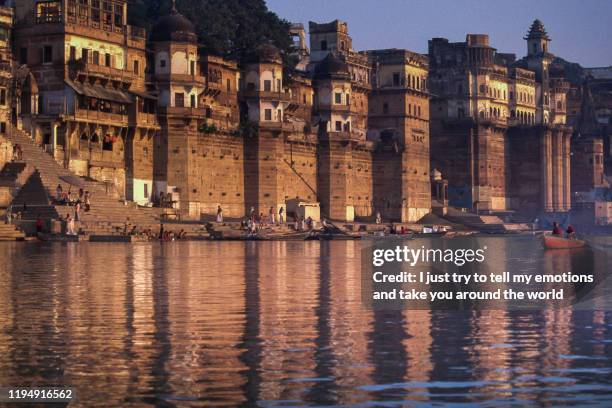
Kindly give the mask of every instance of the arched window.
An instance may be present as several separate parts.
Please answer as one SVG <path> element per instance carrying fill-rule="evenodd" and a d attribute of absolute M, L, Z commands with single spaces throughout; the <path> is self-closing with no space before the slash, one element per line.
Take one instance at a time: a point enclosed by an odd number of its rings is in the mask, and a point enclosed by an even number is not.
<path fill-rule="evenodd" d="M 91 137 L 90 141 L 93 143 L 98 143 L 100 142 L 99 135 L 98 137 L 97 133 L 94 133 Z"/>

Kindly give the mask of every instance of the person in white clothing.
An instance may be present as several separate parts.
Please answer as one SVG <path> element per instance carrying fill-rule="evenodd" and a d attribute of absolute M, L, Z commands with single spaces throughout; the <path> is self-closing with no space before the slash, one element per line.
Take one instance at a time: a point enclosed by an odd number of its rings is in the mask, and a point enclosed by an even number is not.
<path fill-rule="evenodd" d="M 223 211 L 221 207 L 222 206 L 218 206 L 217 215 L 217 221 L 218 223 L 222 223 L 223 221 Z"/>

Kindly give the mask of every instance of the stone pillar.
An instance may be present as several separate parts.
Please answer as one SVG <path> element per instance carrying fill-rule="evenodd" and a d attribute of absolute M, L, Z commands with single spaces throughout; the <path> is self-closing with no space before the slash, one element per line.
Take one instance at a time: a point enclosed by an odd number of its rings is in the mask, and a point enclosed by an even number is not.
<path fill-rule="evenodd" d="M 58 129 L 59 125 L 58 123 L 53 123 L 52 126 L 52 149 L 53 155 L 55 158 L 57 147 Z"/>
<path fill-rule="evenodd" d="M 551 166 L 552 149 L 551 140 L 552 136 L 550 130 L 544 129 L 541 135 L 541 186 L 543 210 L 550 213 L 553 209 L 553 203 L 552 196 L 553 192 L 552 183 L 552 164 Z"/>
<path fill-rule="evenodd" d="M 340 141 L 331 139 L 320 142 L 318 179 L 322 211 L 322 217 L 326 217 L 333 220 L 353 222 L 354 215 L 349 197 L 351 190 L 351 178 L 349 169 L 352 159 L 352 149 L 350 144 L 341 143 Z"/>
<path fill-rule="evenodd" d="M 552 191 L 553 195 L 552 199 L 553 211 L 563 211 L 563 199 L 562 195 L 563 189 L 563 179 L 564 177 L 562 169 L 562 132 L 553 129 L 552 134 L 552 158 L 551 162 L 552 166 Z"/>
<path fill-rule="evenodd" d="M 563 160 L 564 182 L 564 207 L 565 211 L 571 211 L 572 207 L 571 180 L 571 132 L 563 132 Z"/>
<path fill-rule="evenodd" d="M 245 139 L 245 195 L 246 213 L 250 214 L 250 209 L 254 208 L 257 214 L 262 213 L 268 215 L 269 208 L 274 207 L 276 214 L 282 205 L 286 213 L 286 205 L 281 176 L 283 167 L 288 165 L 283 163 L 284 155 L 284 140 L 281 134 L 265 130 L 260 130 L 256 138 L 250 139 Z"/>

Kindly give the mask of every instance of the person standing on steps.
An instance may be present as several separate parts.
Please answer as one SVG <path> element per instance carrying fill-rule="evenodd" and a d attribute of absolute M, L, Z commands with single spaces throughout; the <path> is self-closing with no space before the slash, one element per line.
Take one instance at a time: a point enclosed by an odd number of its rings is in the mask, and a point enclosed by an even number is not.
<path fill-rule="evenodd" d="M 91 204 L 90 199 L 90 195 L 89 191 L 86 191 L 84 197 L 84 208 L 86 212 L 89 212 L 90 210 Z"/>
<path fill-rule="evenodd" d="M 217 220 L 216 218 L 217 223 L 223 223 L 223 211 L 221 206 L 219 204 L 217 211 Z"/>
<path fill-rule="evenodd" d="M 271 225 L 275 224 L 275 212 L 273 207 L 270 207 L 269 212 L 269 217 L 270 223 Z"/>
<path fill-rule="evenodd" d="M 81 215 L 80 217 L 81 209 L 81 201 L 79 200 L 77 200 L 75 207 L 75 220 L 78 222 L 82 221 L 81 220 Z"/>
<path fill-rule="evenodd" d="M 284 224 L 284 207 L 281 206 L 279 210 L 279 224 Z"/>

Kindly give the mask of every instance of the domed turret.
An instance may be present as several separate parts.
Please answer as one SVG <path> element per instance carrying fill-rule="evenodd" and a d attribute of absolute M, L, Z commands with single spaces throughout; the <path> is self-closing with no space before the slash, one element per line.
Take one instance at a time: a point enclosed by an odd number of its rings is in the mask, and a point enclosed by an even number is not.
<path fill-rule="evenodd" d="M 529 31 L 527 35 L 524 39 L 526 40 L 531 39 L 544 39 L 550 41 L 550 40 L 542 22 L 538 19 L 536 19 L 532 24 Z"/>
<path fill-rule="evenodd" d="M 173 1 L 173 8 L 169 14 L 159 19 L 152 28 L 151 40 L 155 42 L 166 42 L 164 41 L 180 42 L 197 43 L 197 35 L 193 23 L 183 15 L 178 12 Z"/>
<path fill-rule="evenodd" d="M 548 48 L 548 44 L 551 40 L 546 31 L 542 22 L 537 18 L 532 24 L 528 33 L 524 38 L 527 42 L 528 46 L 528 56 L 536 56 L 547 55 L 549 52 Z"/>
<path fill-rule="evenodd" d="M 350 79 L 350 72 L 347 63 L 340 58 L 334 53 L 329 53 L 325 59 L 316 67 L 315 72 L 315 78 L 328 78 L 332 77 L 346 79 Z"/>

